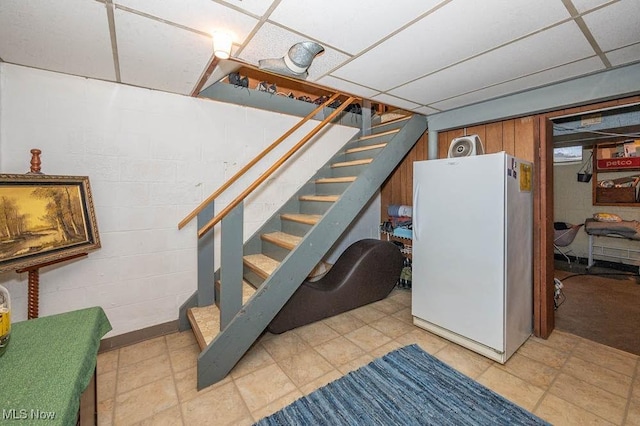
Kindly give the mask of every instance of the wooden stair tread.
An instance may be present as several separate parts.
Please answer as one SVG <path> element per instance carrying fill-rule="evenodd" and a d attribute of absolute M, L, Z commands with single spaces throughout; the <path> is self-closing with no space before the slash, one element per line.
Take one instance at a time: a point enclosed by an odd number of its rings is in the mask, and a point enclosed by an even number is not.
<path fill-rule="evenodd" d="M 340 196 L 338 195 L 304 195 L 299 197 L 299 200 L 304 201 L 311 201 L 330 202 L 334 202 L 338 200 Z"/>
<path fill-rule="evenodd" d="M 368 164 L 372 162 L 374 158 L 368 158 L 366 159 L 362 159 L 343 162 L 333 163 L 331 166 L 332 168 L 345 167 L 351 166 Z"/>
<path fill-rule="evenodd" d="M 382 136 L 389 135 L 396 133 L 400 131 L 400 128 L 396 129 L 394 129 L 378 133 L 362 136 L 358 139 L 359 141 L 366 140 Z"/>
<path fill-rule="evenodd" d="M 366 151 L 371 150 L 382 148 L 383 148 L 387 145 L 386 141 L 385 143 L 381 143 L 377 144 L 369 145 L 348 149 L 344 152 L 347 154 Z"/>
<path fill-rule="evenodd" d="M 201 350 L 207 347 L 210 342 L 216 337 L 220 330 L 220 312 L 217 306 L 215 304 L 203 307 L 196 307 L 190 308 L 186 313 L 199 346 Z"/>
<path fill-rule="evenodd" d="M 302 237 L 294 235 L 279 231 L 260 235 L 262 240 L 270 242 L 286 249 L 291 250 L 297 246 L 302 239 Z"/>
<path fill-rule="evenodd" d="M 384 122 L 379 123 L 371 127 L 373 129 L 375 128 L 397 123 L 403 121 L 410 119 L 413 116 L 410 115 L 406 116 L 397 118 Z"/>
<path fill-rule="evenodd" d="M 305 214 L 291 213 L 281 214 L 280 217 L 283 220 L 287 220 L 304 224 L 311 225 L 315 225 L 322 217 L 322 215 Z"/>
<path fill-rule="evenodd" d="M 316 184 L 341 183 L 344 183 L 351 182 L 355 181 L 357 178 L 357 176 L 347 176 L 345 177 L 336 177 L 320 178 L 315 181 Z"/>
<path fill-rule="evenodd" d="M 243 263 L 261 277 L 265 279 L 272 274 L 275 269 L 280 265 L 280 262 L 274 259 L 262 254 L 254 254 L 250 255 L 243 256 Z"/>

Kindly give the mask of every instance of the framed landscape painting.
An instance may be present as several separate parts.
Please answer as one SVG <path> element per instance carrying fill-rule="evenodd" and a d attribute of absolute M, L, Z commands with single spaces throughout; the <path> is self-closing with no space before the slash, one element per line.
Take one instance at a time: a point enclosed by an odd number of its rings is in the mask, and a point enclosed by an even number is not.
<path fill-rule="evenodd" d="M 85 253 L 101 247 L 88 176 L 61 176 L 32 174 L 20 175 L 0 174 L 0 272 L 21 269 L 66 258 L 75 255 Z"/>

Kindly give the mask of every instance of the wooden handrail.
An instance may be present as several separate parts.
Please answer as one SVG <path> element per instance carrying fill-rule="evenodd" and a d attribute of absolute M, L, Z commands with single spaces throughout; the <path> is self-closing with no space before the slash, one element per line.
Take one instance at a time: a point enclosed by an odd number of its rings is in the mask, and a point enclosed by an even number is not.
<path fill-rule="evenodd" d="M 209 222 L 198 231 L 198 238 L 202 237 L 227 215 L 231 211 L 272 174 L 288 159 L 292 156 L 305 144 L 323 128 L 349 105 L 356 99 L 354 97 L 350 97 L 344 102 L 338 108 L 321 122 L 304 137 L 277 161 L 255 181 L 218 214 L 212 218 Z"/>
<path fill-rule="evenodd" d="M 186 224 L 198 215 L 201 211 L 224 191 L 239 179 L 246 172 L 282 142 L 301 127 L 304 124 L 312 118 L 326 106 L 336 100 L 340 93 L 336 93 L 324 103 L 320 105 L 296 124 L 260 153 L 240 170 L 236 173 L 208 197 L 195 209 L 184 218 L 178 225 L 178 229 L 182 229 Z"/>

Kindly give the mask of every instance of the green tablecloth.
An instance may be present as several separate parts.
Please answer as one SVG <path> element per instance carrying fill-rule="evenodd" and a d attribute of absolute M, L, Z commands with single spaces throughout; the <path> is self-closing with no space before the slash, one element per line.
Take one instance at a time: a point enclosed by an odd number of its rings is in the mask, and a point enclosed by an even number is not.
<path fill-rule="evenodd" d="M 97 353 L 100 339 L 112 328 L 102 308 L 94 307 L 75 311 L 16 323 L 12 325 L 11 339 L 6 352 L 0 359 L 0 424 L 14 422 L 20 425 L 74 425 L 78 414 L 80 396 L 87 386 L 95 370 Z"/>

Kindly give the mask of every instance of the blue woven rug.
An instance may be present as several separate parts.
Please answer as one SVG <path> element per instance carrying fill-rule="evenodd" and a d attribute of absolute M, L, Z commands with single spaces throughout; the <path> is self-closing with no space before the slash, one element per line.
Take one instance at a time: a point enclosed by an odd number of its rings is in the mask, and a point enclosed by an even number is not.
<path fill-rule="evenodd" d="M 300 399 L 270 416 L 259 421 L 256 425 L 406 425 L 547 425 L 544 421 L 448 366 L 415 345 L 410 345 L 394 351 Z"/>

